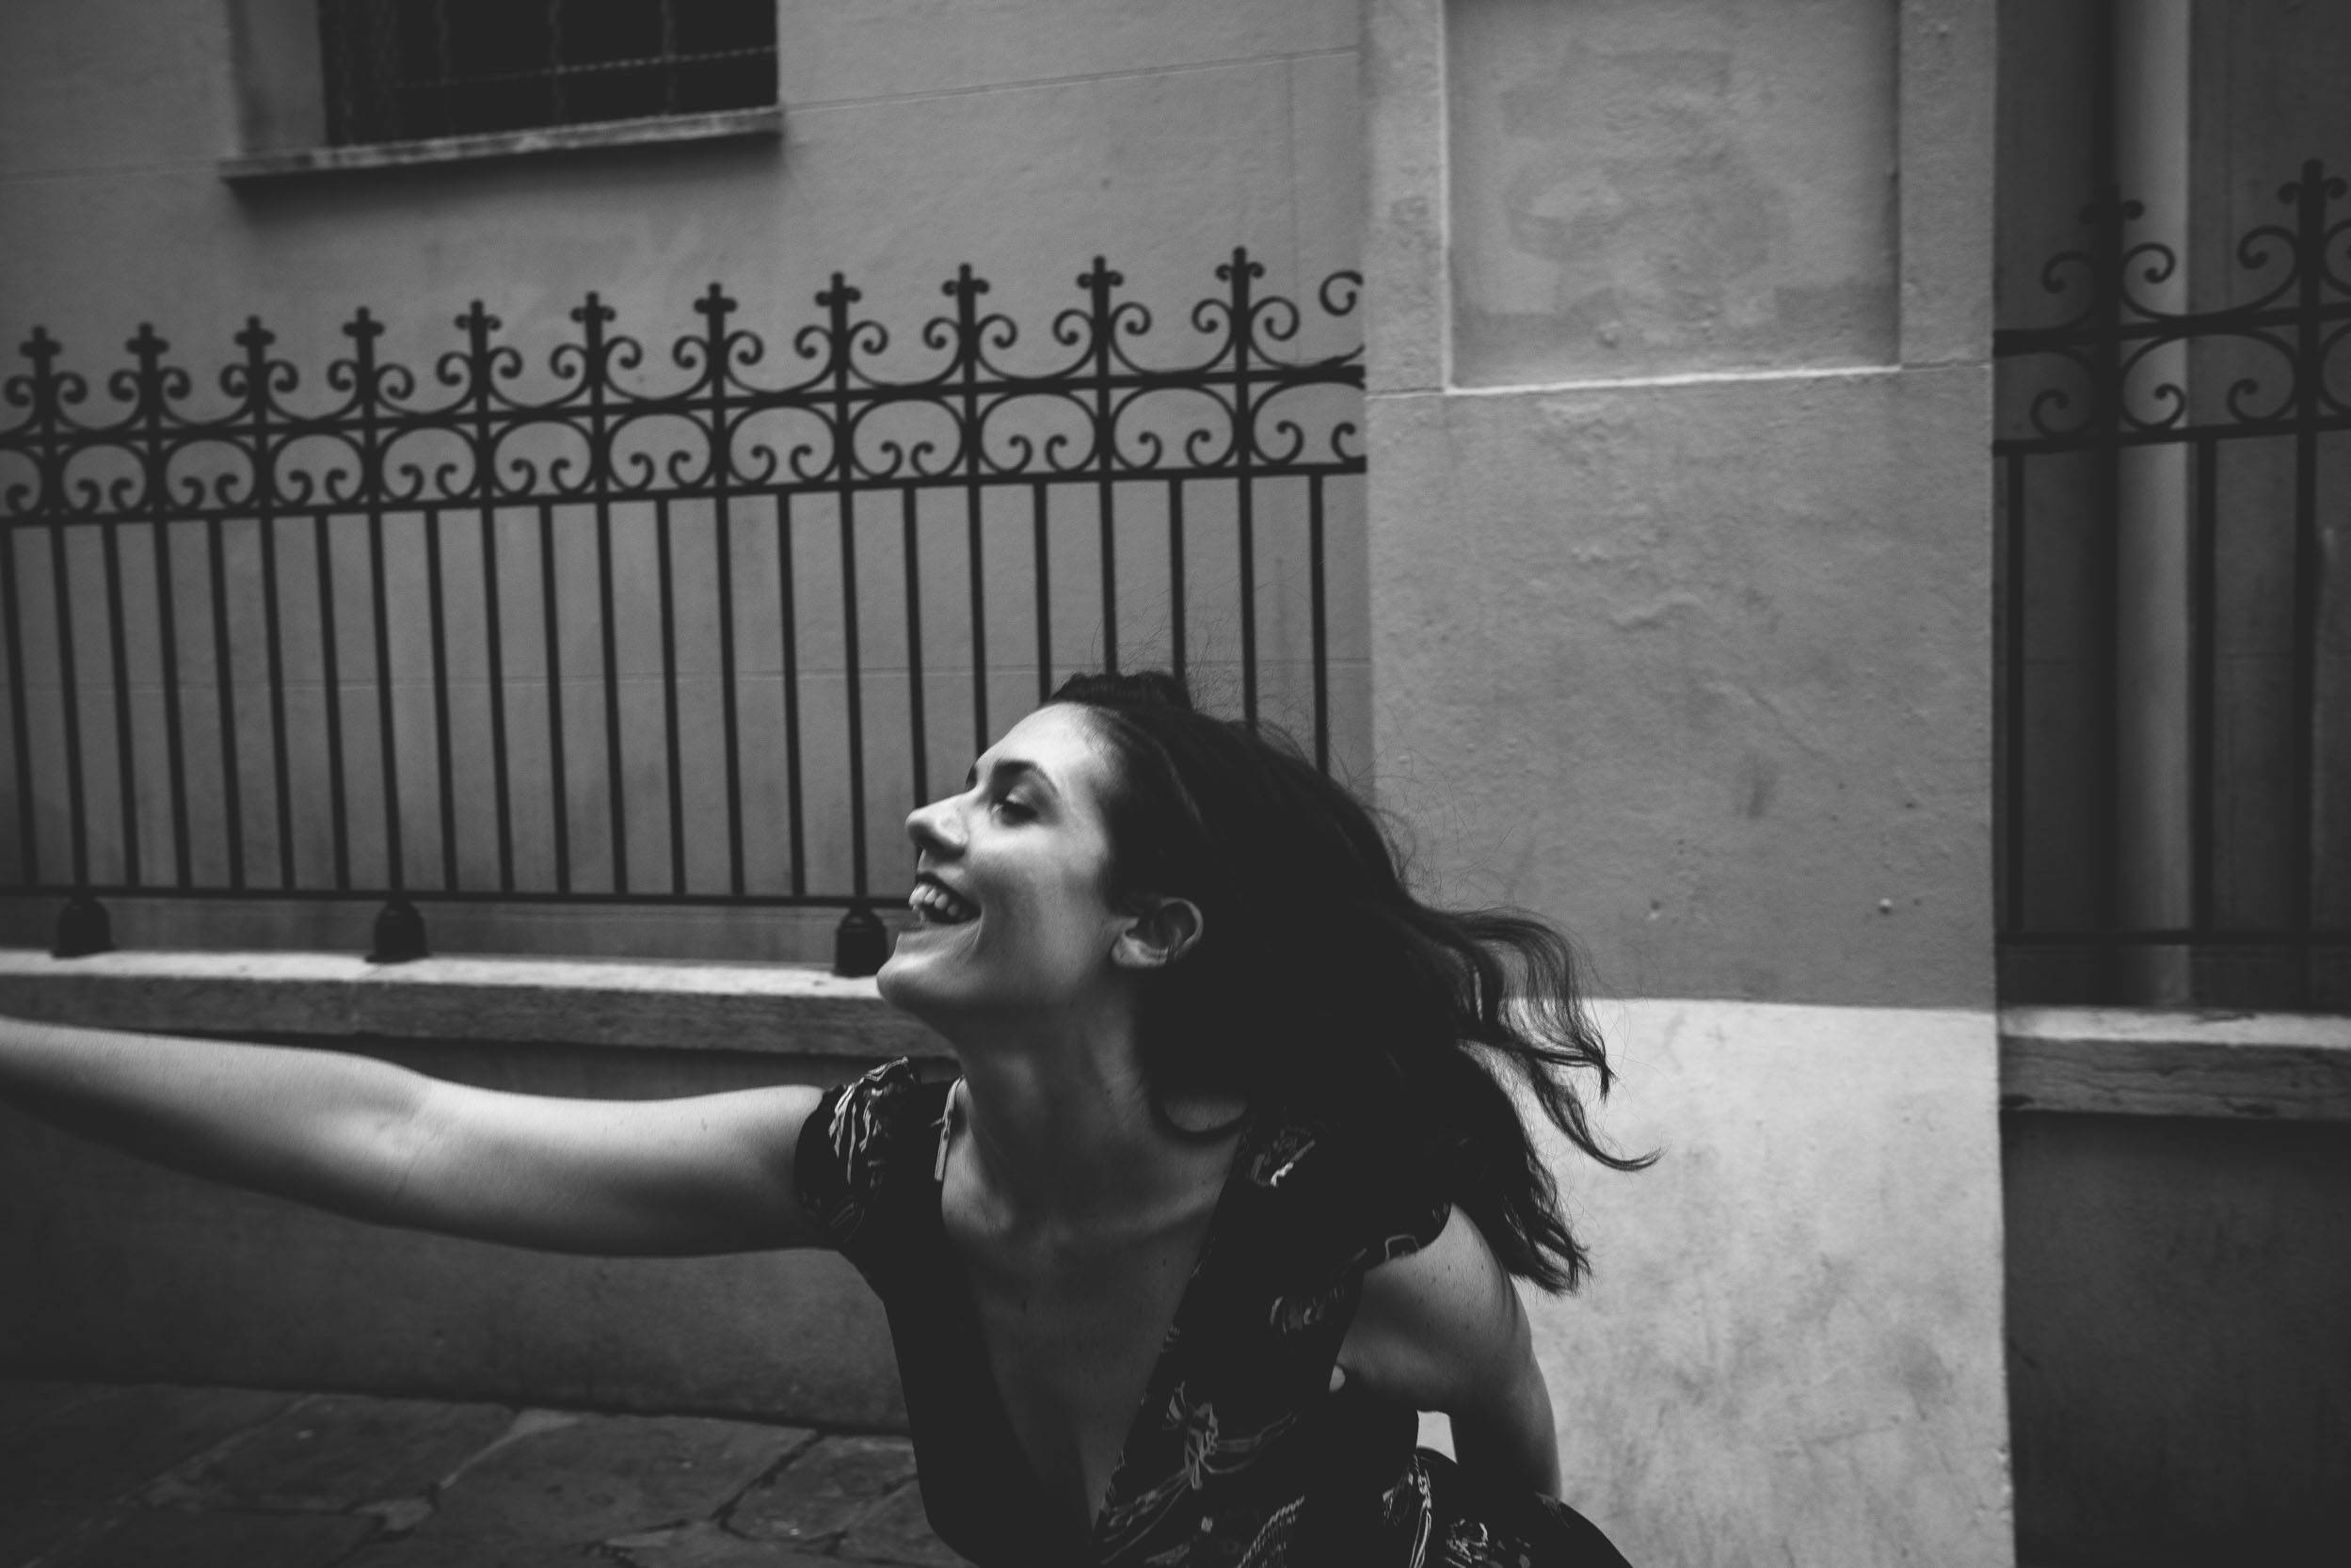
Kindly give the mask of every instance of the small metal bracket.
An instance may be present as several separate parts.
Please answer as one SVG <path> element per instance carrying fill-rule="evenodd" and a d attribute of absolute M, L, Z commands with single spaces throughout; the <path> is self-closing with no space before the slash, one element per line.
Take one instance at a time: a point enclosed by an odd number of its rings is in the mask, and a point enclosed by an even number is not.
<path fill-rule="evenodd" d="M 888 930 L 870 906 L 859 904 L 849 909 L 837 929 L 834 971 L 838 976 L 853 978 L 876 974 L 889 954 Z"/>
<path fill-rule="evenodd" d="M 70 898 L 59 913 L 52 956 L 62 959 L 78 958 L 114 951 L 109 915 L 104 904 L 88 893 L 77 893 Z"/>
<path fill-rule="evenodd" d="M 423 916 L 411 902 L 402 897 L 393 897 L 379 912 L 375 924 L 373 948 L 367 956 L 369 963 L 391 964 L 408 962 L 427 956 L 429 952 Z"/>

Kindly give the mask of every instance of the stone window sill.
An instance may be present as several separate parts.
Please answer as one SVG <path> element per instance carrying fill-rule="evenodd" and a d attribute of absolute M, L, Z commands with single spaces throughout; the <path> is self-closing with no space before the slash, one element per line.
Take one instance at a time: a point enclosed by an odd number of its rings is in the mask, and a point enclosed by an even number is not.
<path fill-rule="evenodd" d="M 304 148 L 248 152 L 222 159 L 218 167 L 222 178 L 233 184 L 340 171 L 401 168 L 500 159 L 605 148 L 781 136 L 784 112 L 780 104 L 751 108 L 398 142 Z"/>
<path fill-rule="evenodd" d="M 2123 1009 L 2012 1008 L 2000 1013 L 2002 1110 L 2007 1111 L 2311 1121 L 2351 1121 L 2351 1017 L 2310 1015 L 2177 1012 Z"/>

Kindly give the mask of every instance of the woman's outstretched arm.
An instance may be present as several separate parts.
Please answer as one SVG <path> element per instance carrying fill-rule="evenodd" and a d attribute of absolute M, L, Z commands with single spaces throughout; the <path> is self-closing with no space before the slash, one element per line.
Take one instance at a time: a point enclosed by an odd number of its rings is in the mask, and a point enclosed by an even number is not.
<path fill-rule="evenodd" d="M 691 1255 L 812 1244 L 820 1238 L 796 1201 L 792 1174 L 798 1129 L 820 1097 L 815 1088 L 779 1087 L 656 1101 L 576 1100 L 508 1094 L 445 1082 L 386 1063 L 339 1052 L 128 1033 L 0 1018 L 0 1097 L 71 1130 L 173 1167 L 374 1222 L 555 1251 L 608 1255 Z"/>

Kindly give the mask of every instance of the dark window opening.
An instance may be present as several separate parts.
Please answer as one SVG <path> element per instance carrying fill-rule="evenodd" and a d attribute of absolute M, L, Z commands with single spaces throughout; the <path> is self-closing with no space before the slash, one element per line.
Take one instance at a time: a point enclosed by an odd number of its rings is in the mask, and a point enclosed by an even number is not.
<path fill-rule="evenodd" d="M 319 0 L 328 139 L 334 145 L 396 141 L 755 107 L 776 102 L 776 9 L 774 0 Z"/>

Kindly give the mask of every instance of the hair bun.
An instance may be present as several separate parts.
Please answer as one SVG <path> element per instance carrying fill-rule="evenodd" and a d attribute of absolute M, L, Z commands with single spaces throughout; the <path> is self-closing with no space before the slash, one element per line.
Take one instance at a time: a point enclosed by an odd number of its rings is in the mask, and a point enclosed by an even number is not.
<path fill-rule="evenodd" d="M 1053 693 L 1052 700 L 1112 708 L 1165 709 L 1191 712 L 1195 707 L 1183 679 L 1160 669 L 1128 673 L 1081 673 L 1067 678 Z"/>

